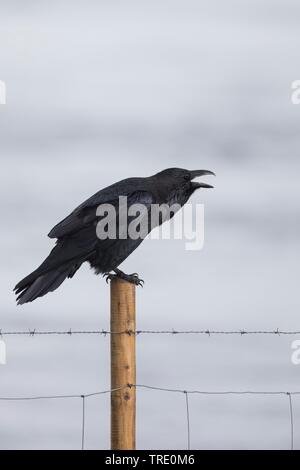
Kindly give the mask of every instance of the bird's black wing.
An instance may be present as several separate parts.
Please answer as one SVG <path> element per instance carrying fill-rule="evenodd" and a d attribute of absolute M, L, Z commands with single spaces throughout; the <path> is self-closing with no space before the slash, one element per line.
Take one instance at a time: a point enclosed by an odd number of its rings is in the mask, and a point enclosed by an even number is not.
<path fill-rule="evenodd" d="M 111 204 L 117 207 L 120 196 L 127 196 L 129 205 L 137 202 L 151 204 L 153 200 L 152 194 L 143 190 L 143 185 L 142 178 L 129 178 L 101 190 L 88 199 L 80 205 L 69 215 L 59 223 L 49 232 L 48 236 L 51 238 L 61 238 L 68 236 L 96 223 L 97 219 L 96 214 L 97 207 L 102 204 Z"/>
<path fill-rule="evenodd" d="M 128 196 L 141 186 L 140 182 L 141 178 L 128 178 L 105 188 L 99 191 L 81 204 L 70 214 L 64 219 L 51 229 L 48 235 L 51 238 L 61 238 L 79 230 L 90 224 L 95 217 L 95 209 L 101 204 L 110 203 L 115 205 L 118 201 L 119 196 Z"/>

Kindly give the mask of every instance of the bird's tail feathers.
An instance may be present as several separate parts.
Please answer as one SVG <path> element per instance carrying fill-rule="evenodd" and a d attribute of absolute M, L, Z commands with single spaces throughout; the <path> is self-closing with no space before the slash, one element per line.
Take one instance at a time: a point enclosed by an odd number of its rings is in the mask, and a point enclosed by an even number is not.
<path fill-rule="evenodd" d="M 37 270 L 32 273 L 19 282 L 14 289 L 16 294 L 19 294 L 17 298 L 17 304 L 21 305 L 28 302 L 31 302 L 37 298 L 43 296 L 49 292 L 51 292 L 58 288 L 63 282 L 66 278 L 74 273 L 74 262 L 71 264 L 69 263 L 47 272 L 41 273 Z"/>

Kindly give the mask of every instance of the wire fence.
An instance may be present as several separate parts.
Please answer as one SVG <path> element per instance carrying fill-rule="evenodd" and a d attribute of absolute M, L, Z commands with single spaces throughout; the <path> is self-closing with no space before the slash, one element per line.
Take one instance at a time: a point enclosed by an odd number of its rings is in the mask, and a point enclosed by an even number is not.
<path fill-rule="evenodd" d="M 113 393 L 124 389 L 133 387 L 155 391 L 183 394 L 185 399 L 186 427 L 187 450 L 191 450 L 190 402 L 189 404 L 189 396 L 193 394 L 206 395 L 259 395 L 272 396 L 277 395 L 287 397 L 289 408 L 288 407 L 290 428 L 289 432 L 290 436 L 290 449 L 294 450 L 294 414 L 292 397 L 296 395 L 300 395 L 300 391 L 255 391 L 251 390 L 241 391 L 228 390 L 222 391 L 212 391 L 192 390 L 165 388 L 141 384 L 127 384 L 121 387 L 87 394 L 56 395 L 42 396 L 0 397 L 0 401 L 25 401 L 65 399 L 80 399 L 82 403 L 81 444 L 81 449 L 84 450 L 86 446 L 85 440 L 86 422 L 86 400 L 91 397 Z M 294 335 L 300 335 L 300 330 L 281 330 L 278 328 L 270 330 L 216 330 L 212 329 L 198 330 L 178 330 L 174 329 L 160 330 L 126 330 L 117 332 L 113 332 L 105 329 L 99 330 L 75 330 L 71 328 L 67 330 L 45 330 L 31 329 L 20 331 L 4 330 L 0 329 L 0 338 L 7 336 L 46 336 L 98 335 L 102 336 L 117 335 L 150 335 L 154 334 L 163 335 L 202 335 L 206 336 L 221 335 L 271 335 L 275 336 Z"/>
<path fill-rule="evenodd" d="M 110 394 L 115 392 L 134 387 L 138 389 L 148 389 L 148 390 L 165 392 L 182 394 L 185 398 L 186 430 L 187 450 L 191 450 L 191 438 L 190 415 L 189 395 L 195 394 L 204 395 L 250 395 L 279 396 L 287 397 L 288 401 L 288 406 L 290 429 L 290 450 L 294 450 L 294 414 L 292 396 L 300 395 L 300 391 L 252 391 L 254 390 L 238 391 L 229 390 L 221 391 L 212 391 L 192 390 L 165 388 L 141 384 L 127 384 L 123 386 L 113 389 L 95 392 L 87 394 L 58 395 L 46 396 L 39 396 L 5 397 L 0 397 L 0 401 L 18 401 L 68 399 L 80 399 L 82 403 L 81 432 L 81 450 L 85 450 L 86 446 L 85 440 L 86 420 L 86 399 L 92 397 L 106 394 Z"/>
<path fill-rule="evenodd" d="M 226 330 L 180 330 L 173 329 L 163 330 L 126 330 L 117 332 L 113 332 L 108 330 L 75 330 L 71 329 L 65 330 L 45 330 L 31 329 L 23 331 L 4 331 L 0 329 L 0 337 L 9 336 L 28 336 L 32 337 L 37 336 L 66 335 L 70 336 L 75 335 L 98 335 L 102 336 L 115 335 L 146 335 L 150 334 L 167 335 L 204 335 L 208 336 L 217 335 L 237 335 L 241 336 L 246 335 L 273 335 L 277 336 L 292 335 L 300 335 L 300 330 L 279 330 L 278 328 L 273 330 Z"/>

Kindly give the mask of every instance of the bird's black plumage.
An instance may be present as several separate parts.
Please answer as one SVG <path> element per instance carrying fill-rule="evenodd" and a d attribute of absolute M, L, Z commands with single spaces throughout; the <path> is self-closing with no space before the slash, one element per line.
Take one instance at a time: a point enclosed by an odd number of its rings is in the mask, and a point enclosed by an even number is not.
<path fill-rule="evenodd" d="M 156 204 L 166 204 L 170 206 L 176 203 L 182 207 L 197 188 L 211 188 L 212 186 L 202 183 L 192 182 L 195 177 L 214 173 L 204 170 L 191 171 L 175 168 L 170 168 L 147 178 L 129 178 L 116 183 L 99 191 L 76 208 L 73 212 L 54 227 L 47 235 L 51 238 L 56 238 L 56 245 L 42 264 L 33 272 L 18 283 L 15 288 L 18 304 L 24 304 L 55 290 L 67 277 L 71 278 L 86 260 L 97 273 L 106 273 L 111 271 L 120 272 L 117 268 L 139 245 L 143 240 L 143 238 L 134 239 L 117 237 L 113 239 L 98 239 L 96 232 L 96 228 L 99 218 L 96 213 L 98 207 L 103 204 L 112 204 L 116 209 L 116 218 L 118 218 L 119 196 L 126 196 L 128 207 L 135 203 L 142 204 L 146 209 L 146 216 L 149 216 L 151 205 Z M 148 232 L 153 228 L 148 224 Z"/>

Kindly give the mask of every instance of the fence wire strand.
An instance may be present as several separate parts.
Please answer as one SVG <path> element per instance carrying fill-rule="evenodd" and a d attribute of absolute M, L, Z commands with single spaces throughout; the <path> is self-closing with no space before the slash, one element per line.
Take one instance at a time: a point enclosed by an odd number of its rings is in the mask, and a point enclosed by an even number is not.
<path fill-rule="evenodd" d="M 85 397 L 86 396 L 82 395 L 82 430 L 81 446 L 81 450 L 84 450 L 85 446 Z"/>
<path fill-rule="evenodd" d="M 190 423 L 189 406 L 189 400 L 188 393 L 189 392 L 185 391 L 186 408 L 187 426 L 187 448 L 189 451 L 191 447 L 190 444 Z"/>
<path fill-rule="evenodd" d="M 246 335 L 275 335 L 279 336 L 283 335 L 300 335 L 300 330 L 281 330 L 277 329 L 271 330 L 227 330 L 177 330 L 173 329 L 163 330 L 126 330 L 117 332 L 113 332 L 108 330 L 74 330 L 71 328 L 68 330 L 46 330 L 30 329 L 27 331 L 4 331 L 0 328 L 0 337 L 9 336 L 27 336 L 31 337 L 38 336 L 55 336 L 66 335 L 70 336 L 75 335 L 100 335 L 104 336 L 111 335 L 149 335 L 153 334 L 164 335 L 204 335 L 208 336 L 217 335 L 237 335 L 241 336 Z"/>
<path fill-rule="evenodd" d="M 290 418 L 291 436 L 291 450 L 294 450 L 294 421 L 293 410 L 292 395 L 291 393 L 287 393 L 287 394 L 289 401 Z"/>

